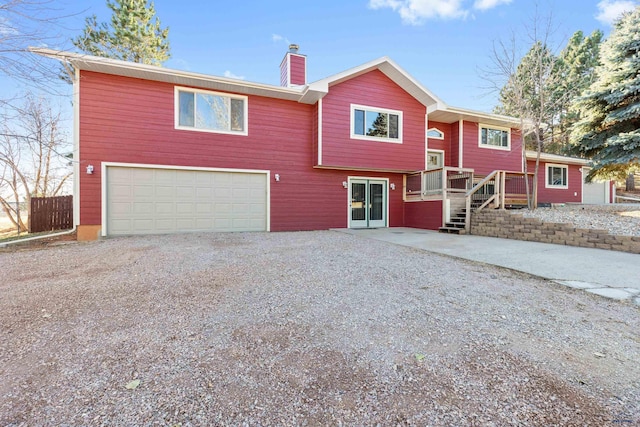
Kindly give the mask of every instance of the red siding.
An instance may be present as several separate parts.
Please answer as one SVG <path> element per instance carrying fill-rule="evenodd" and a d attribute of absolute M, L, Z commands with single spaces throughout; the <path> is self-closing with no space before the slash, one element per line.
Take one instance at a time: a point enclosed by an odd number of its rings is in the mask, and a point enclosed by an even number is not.
<path fill-rule="evenodd" d="M 541 160 L 538 173 L 538 203 L 581 203 L 582 199 L 582 172 L 579 170 L 582 166 L 568 164 L 568 189 L 546 188 L 546 169 L 547 163 Z M 527 160 L 528 173 L 535 173 L 535 161 Z M 556 165 L 561 163 L 552 163 Z"/>
<path fill-rule="evenodd" d="M 444 123 L 428 121 L 428 129 L 436 128 L 444 133 L 444 139 L 440 139 L 428 138 L 428 150 L 445 150 L 444 159 L 444 166 L 452 166 L 450 157 L 451 147 L 451 139 L 452 135 L 451 128 L 452 125 Z"/>
<path fill-rule="evenodd" d="M 425 149 L 425 116 L 426 108 L 378 70 L 375 70 L 330 87 L 329 93 L 323 98 L 323 128 L 322 149 L 323 155 L 322 164 L 328 166 L 401 171 L 414 171 L 424 169 Z M 402 144 L 367 140 L 351 139 L 350 118 L 352 103 L 366 106 L 403 111 Z"/>
<path fill-rule="evenodd" d="M 101 221 L 101 162 L 115 162 L 206 167 L 268 170 L 281 176 L 280 182 L 271 181 L 271 227 L 272 231 L 323 229 L 347 226 L 347 191 L 341 184 L 350 176 L 388 177 L 397 187 L 402 188 L 402 175 L 393 174 L 313 169 L 314 154 L 312 137 L 316 107 L 295 102 L 249 96 L 248 136 L 228 135 L 174 129 L 174 85 L 82 71 L 80 87 L 80 151 L 81 171 L 89 164 L 95 165 L 94 175 L 80 174 L 80 225 L 99 225 Z M 403 211 L 402 190 L 389 191 L 389 220 L 391 226 L 403 226 Z"/>
<path fill-rule="evenodd" d="M 443 205 L 441 200 L 436 200 L 434 201 L 410 202 L 405 203 L 405 226 L 410 227 L 426 229 L 436 230 L 443 225 L 442 213 Z"/>
<path fill-rule="evenodd" d="M 463 166 L 466 168 L 473 168 L 476 175 L 487 175 L 495 170 L 522 171 L 522 151 L 520 133 L 516 130 L 512 128 L 511 137 L 511 147 L 509 151 L 489 148 L 479 146 L 479 124 L 473 122 L 465 121 L 463 130 L 464 134 L 463 149 Z"/>
<path fill-rule="evenodd" d="M 291 71 L 290 81 L 292 85 L 306 85 L 306 57 L 301 55 L 289 54 L 290 62 L 290 73 Z"/>
<path fill-rule="evenodd" d="M 449 165 L 454 166 L 460 167 L 465 166 L 459 164 L 460 157 L 459 142 L 459 134 L 460 136 L 459 127 L 459 122 L 455 122 L 450 125 L 451 127 L 451 137 L 450 141 L 451 141 L 450 147 L 451 147 L 449 154 Z"/>

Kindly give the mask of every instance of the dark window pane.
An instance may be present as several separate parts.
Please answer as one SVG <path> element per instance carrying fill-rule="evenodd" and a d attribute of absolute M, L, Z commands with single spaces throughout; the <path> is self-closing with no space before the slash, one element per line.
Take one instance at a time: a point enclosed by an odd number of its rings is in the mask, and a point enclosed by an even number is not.
<path fill-rule="evenodd" d="M 185 92 L 179 91 L 179 126 L 187 126 L 194 127 L 194 94 L 189 92 Z"/>
<path fill-rule="evenodd" d="M 398 139 L 399 137 L 399 131 L 398 133 L 399 125 L 399 116 L 394 114 L 389 114 L 389 138 L 393 138 Z"/>
<path fill-rule="evenodd" d="M 364 135 L 365 134 L 364 129 L 364 111 L 362 110 L 354 110 L 354 134 L 360 135 Z"/>
<path fill-rule="evenodd" d="M 244 131 L 244 101 L 240 99 L 231 99 L 231 130 L 236 131 Z"/>

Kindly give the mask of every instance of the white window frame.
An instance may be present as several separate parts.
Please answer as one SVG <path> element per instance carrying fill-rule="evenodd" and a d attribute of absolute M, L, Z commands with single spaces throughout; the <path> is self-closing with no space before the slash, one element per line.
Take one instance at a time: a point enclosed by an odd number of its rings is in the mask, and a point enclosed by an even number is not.
<path fill-rule="evenodd" d="M 568 165 L 564 164 L 560 164 L 546 163 L 545 166 L 545 188 L 554 189 L 569 189 L 569 169 Z M 550 176 L 549 169 L 552 168 L 557 168 L 566 169 L 566 185 L 557 185 L 549 184 L 549 174 Z"/>
<path fill-rule="evenodd" d="M 174 125 L 175 129 L 182 130 L 211 133 L 248 136 L 248 97 L 241 95 L 197 89 L 186 87 L 175 86 L 174 91 Z M 243 127 L 243 131 L 223 130 L 200 128 L 193 126 L 183 126 L 179 124 L 180 114 L 179 92 L 187 92 L 195 94 L 193 95 L 202 94 L 224 97 L 231 99 L 238 99 L 243 101 L 243 116 L 244 120 Z"/>
<path fill-rule="evenodd" d="M 439 129 L 435 127 L 434 127 L 427 130 L 427 137 L 433 139 L 444 140 L 444 132 L 443 132 Z M 439 133 L 440 136 L 430 136 L 428 132 L 435 131 Z"/>
<path fill-rule="evenodd" d="M 427 170 L 436 170 L 434 169 L 444 168 L 445 164 L 445 152 L 444 150 L 434 149 L 428 149 L 427 152 L 427 162 L 426 167 L 427 165 Z M 438 167 L 431 169 L 429 169 L 428 158 L 429 154 L 430 156 L 432 154 L 436 154 L 440 155 L 440 158 L 443 164 Z"/>
<path fill-rule="evenodd" d="M 355 139 L 371 141 L 386 142 L 402 144 L 403 134 L 403 115 L 402 111 L 361 105 L 357 104 L 351 104 L 350 109 L 350 135 L 351 139 Z M 367 111 L 378 113 L 394 114 L 398 116 L 398 138 L 391 138 L 377 137 L 357 134 L 354 132 L 355 110 L 365 110 L 365 118 Z"/>
<path fill-rule="evenodd" d="M 495 126 L 491 125 L 479 124 L 478 131 L 478 146 L 482 148 L 498 150 L 507 151 L 511 151 L 511 128 L 505 127 Z M 507 147 L 500 146 L 496 146 L 482 143 L 482 129 L 486 129 L 503 131 L 507 131 Z"/>

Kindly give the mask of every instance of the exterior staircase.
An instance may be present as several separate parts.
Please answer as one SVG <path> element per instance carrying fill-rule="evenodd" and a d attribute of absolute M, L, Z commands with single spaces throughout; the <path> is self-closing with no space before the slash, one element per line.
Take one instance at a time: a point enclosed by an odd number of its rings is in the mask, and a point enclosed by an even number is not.
<path fill-rule="evenodd" d="M 466 234 L 465 226 L 467 213 L 466 208 L 462 208 L 451 214 L 450 222 L 446 222 L 444 226 L 439 228 L 439 232 L 443 233 L 460 234 Z"/>

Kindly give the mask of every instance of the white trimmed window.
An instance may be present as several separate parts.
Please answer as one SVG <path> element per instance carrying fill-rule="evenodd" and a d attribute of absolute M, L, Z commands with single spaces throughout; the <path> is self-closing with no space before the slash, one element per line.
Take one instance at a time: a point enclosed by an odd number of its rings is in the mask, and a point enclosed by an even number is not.
<path fill-rule="evenodd" d="M 545 188 L 568 189 L 568 165 L 552 164 L 546 164 Z"/>
<path fill-rule="evenodd" d="M 400 143 L 402 142 L 402 111 L 383 109 L 352 104 L 351 107 L 351 138 Z"/>
<path fill-rule="evenodd" d="M 175 129 L 193 130 L 209 132 L 232 134 L 247 135 L 248 101 L 247 96 L 235 95 L 187 88 L 175 87 Z"/>
<path fill-rule="evenodd" d="M 479 126 L 479 147 L 503 150 L 510 150 L 510 145 L 511 133 L 509 128 L 504 128 L 500 127 L 483 125 Z"/>
<path fill-rule="evenodd" d="M 440 150 L 428 150 L 427 155 L 427 170 L 430 170 L 442 168 L 444 165 L 444 151 Z"/>
<path fill-rule="evenodd" d="M 444 139 L 444 133 L 438 129 L 436 128 L 429 128 L 427 132 L 427 136 L 428 138 L 439 139 Z"/>

